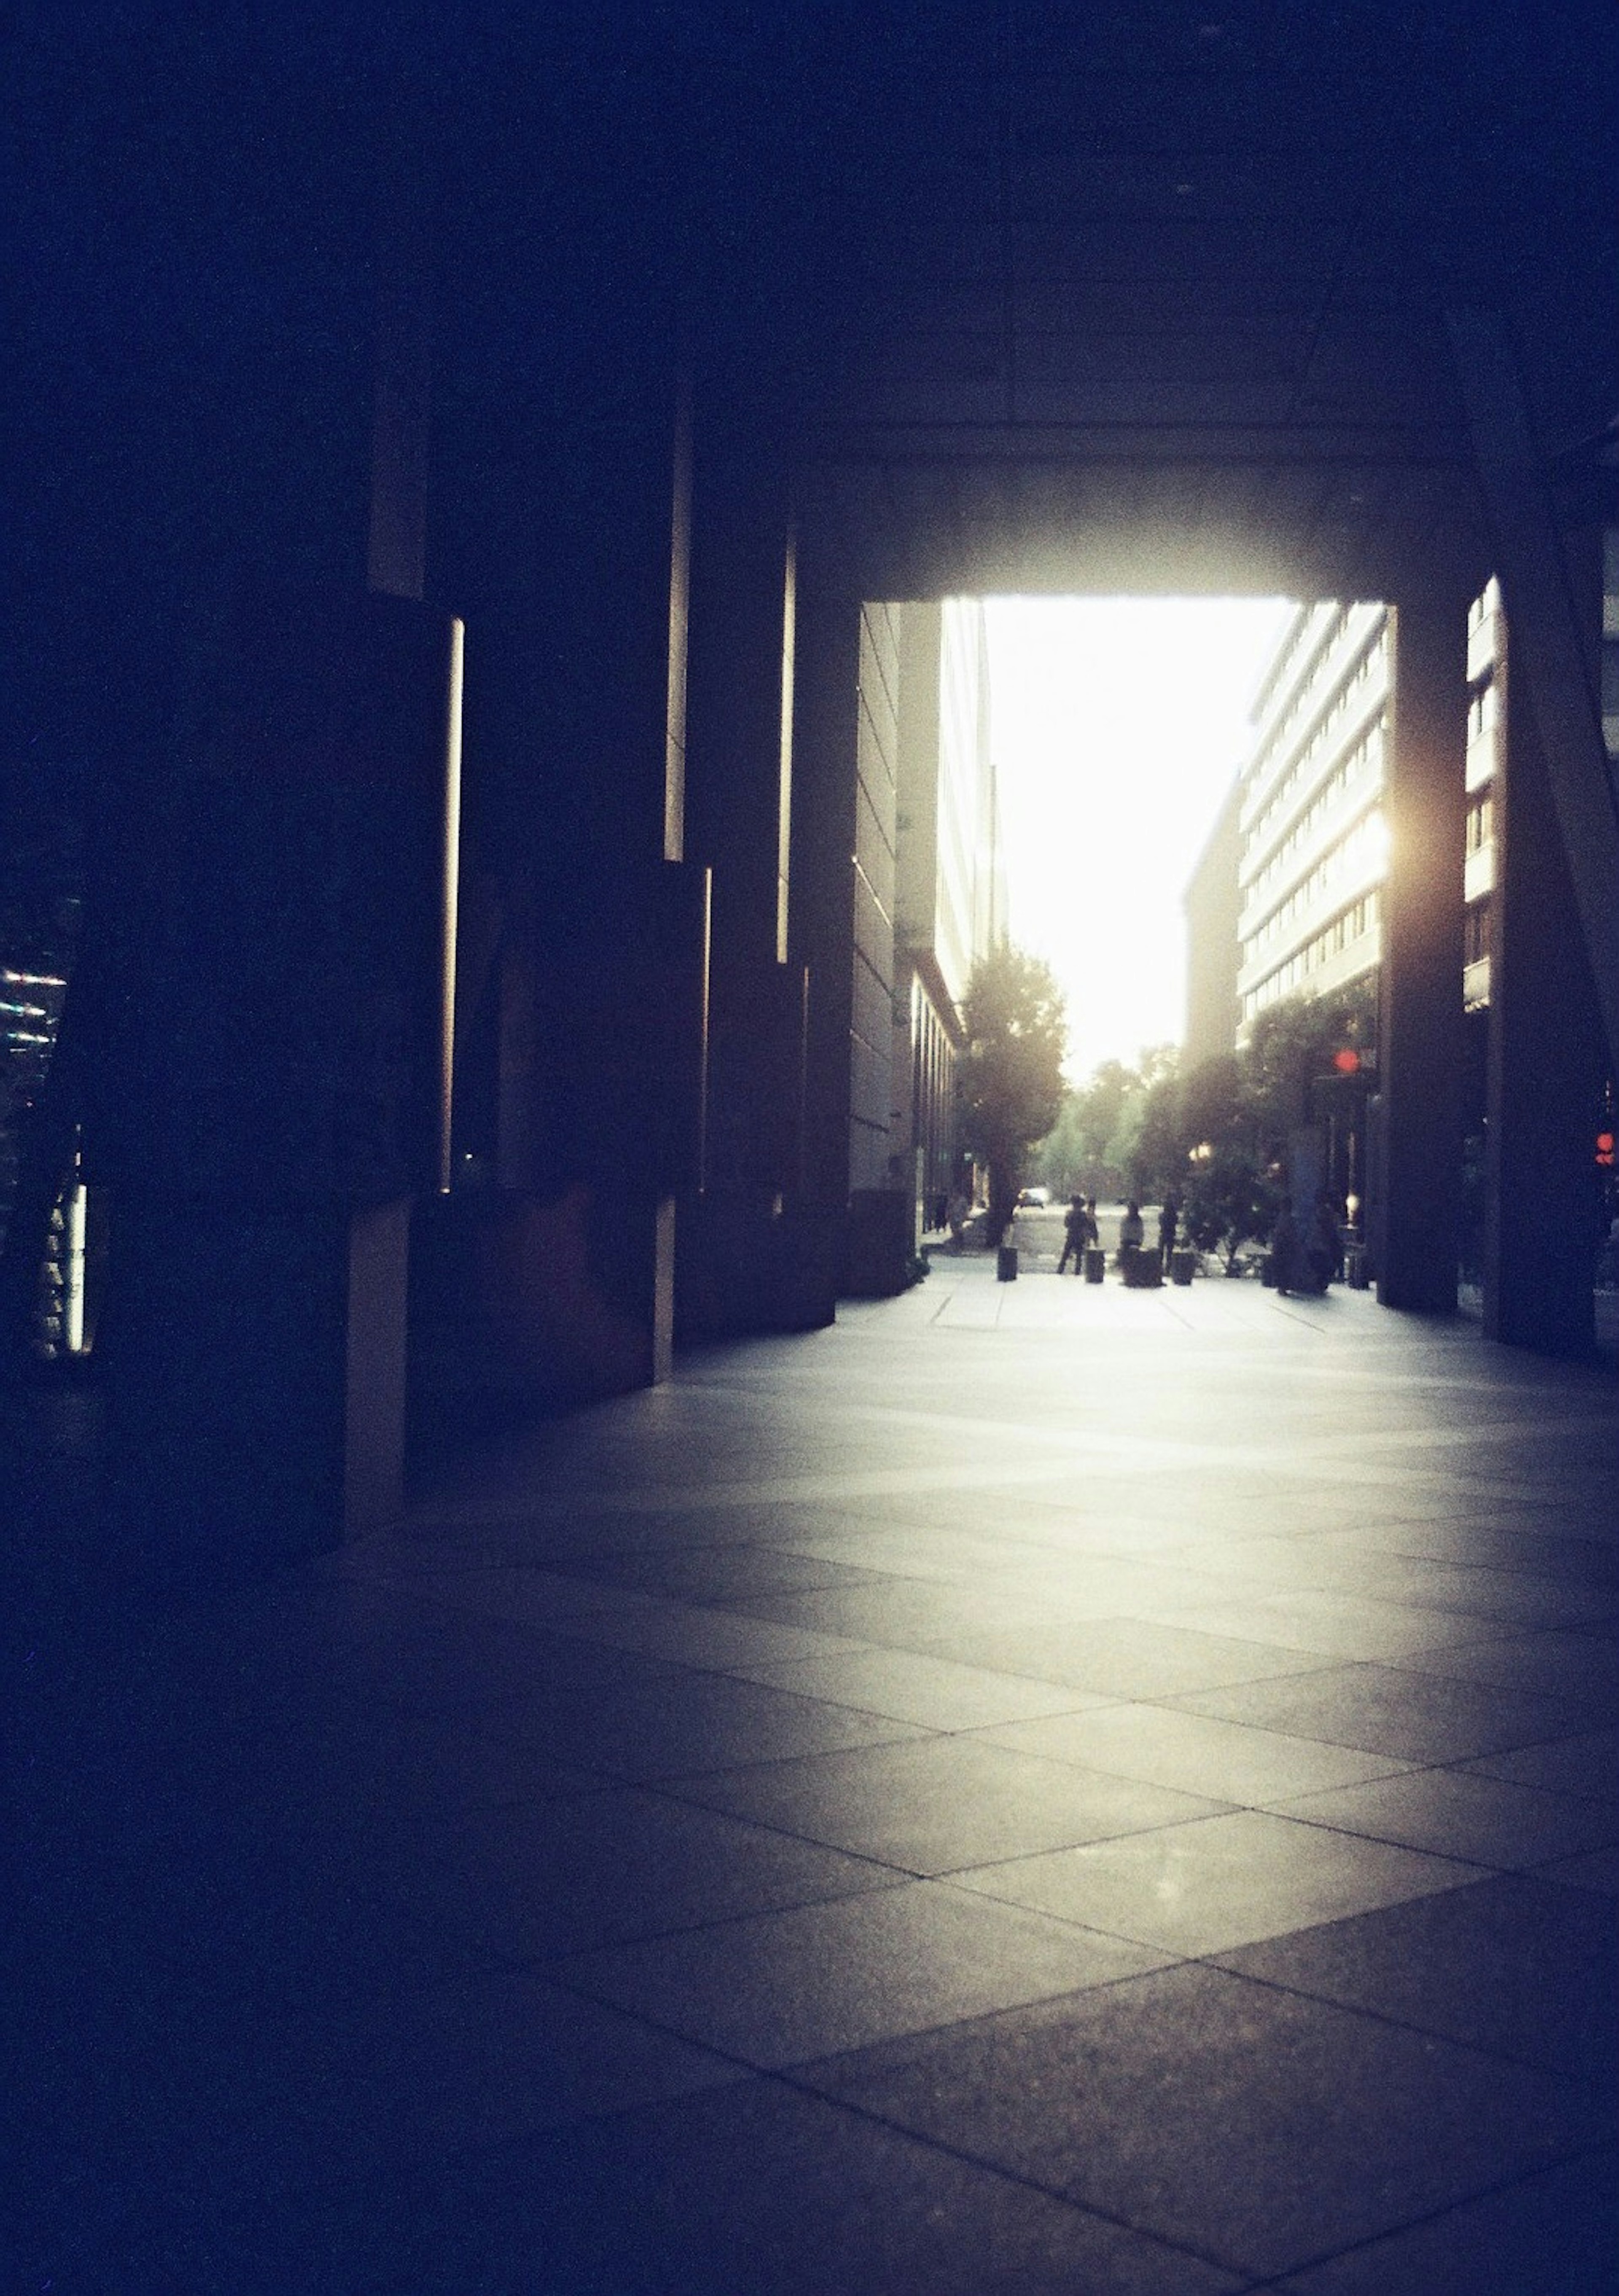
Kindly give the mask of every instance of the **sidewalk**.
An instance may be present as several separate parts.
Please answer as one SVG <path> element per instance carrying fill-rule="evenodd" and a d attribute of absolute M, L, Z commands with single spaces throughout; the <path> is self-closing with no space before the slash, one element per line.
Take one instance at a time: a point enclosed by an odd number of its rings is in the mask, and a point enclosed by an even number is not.
<path fill-rule="evenodd" d="M 1340 1292 L 1304 1302 L 1213 1279 L 1184 1293 L 993 1278 L 993 1262 L 944 1259 L 912 1293 L 844 1309 L 836 1329 L 688 1360 L 671 1386 L 533 1431 L 443 1470 L 403 1529 L 262 1591 L 108 1622 L 80 1612 L 33 1652 L 23 1693 L 20 2121 L 28 2221 L 19 2289 L 66 2292 L 512 2292 L 512 2296 L 1612 2296 L 1619 1806 L 1619 1404 L 1610 1374 L 1549 1366 Z"/>

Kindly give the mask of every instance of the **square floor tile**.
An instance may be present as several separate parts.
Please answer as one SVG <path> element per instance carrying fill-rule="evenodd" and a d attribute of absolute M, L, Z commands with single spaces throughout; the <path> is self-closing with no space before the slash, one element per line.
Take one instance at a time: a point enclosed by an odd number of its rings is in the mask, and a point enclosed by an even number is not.
<path fill-rule="evenodd" d="M 1558 1861 L 1538 1869 L 1538 1878 L 1550 1882 L 1560 1882 L 1571 1886 L 1619 1896 L 1619 1848 L 1610 1848 L 1590 1854 Z"/>
<path fill-rule="evenodd" d="M 1580 1727 L 1578 1713 L 1559 1702 L 1393 1668 L 1360 1664 L 1325 1669 L 1277 1681 L 1258 1681 L 1180 1698 L 1172 1702 L 1191 1711 L 1422 1763 L 1456 1762 L 1548 1739 Z"/>
<path fill-rule="evenodd" d="M 718 1675 L 687 1673 L 673 1679 L 662 1677 L 641 1690 L 619 1690 L 594 1699 L 516 1700 L 481 1714 L 478 1726 L 490 1734 L 541 1747 L 564 1761 L 628 1780 L 646 1781 L 921 1736 L 913 1726 Z"/>
<path fill-rule="evenodd" d="M 607 1788 L 580 1800 L 469 1816 L 458 1831 L 452 1848 L 430 1868 L 420 1865 L 409 1877 L 413 1909 L 482 1956 L 523 1963 L 768 1908 L 797 1905 L 891 1886 L 895 1878 L 887 1868 L 772 1829 L 634 1788 Z"/>
<path fill-rule="evenodd" d="M 508 2141 L 563 2122 L 720 2086 L 746 2076 L 734 2063 L 574 1991 L 522 1973 L 481 1971 L 454 1982 L 325 2020 L 304 2042 L 292 2094 L 302 2136 L 315 2146 L 300 2181 L 319 2184 L 357 2170 Z M 277 2132 L 267 2123 L 260 2138 L 267 2150 Z"/>
<path fill-rule="evenodd" d="M 756 2077 L 721 2091 L 615 2115 L 518 2145 L 424 2161 L 411 2179 L 408 2209 L 397 2206 L 397 2185 L 363 2184 L 231 2226 L 215 2285 L 349 2296 L 359 2289 L 533 2292 L 533 2296 L 1234 2296 L 1240 2282 L 1199 2259 L 784 2084 Z M 143 2272 L 142 2285 L 202 2285 L 200 2274 L 170 2269 Z"/>
<path fill-rule="evenodd" d="M 997 1588 L 991 1574 L 981 1571 L 966 1579 L 953 1567 L 949 1578 L 890 1576 L 876 1582 L 797 1595 L 735 1599 L 728 1608 L 750 1618 L 795 1627 L 830 1637 L 901 1647 L 920 1646 L 937 1637 L 978 1628 L 984 1622 L 1000 1622 L 1009 1633 L 1038 1629 L 1048 1615 L 1033 1597 L 1009 1595 Z"/>
<path fill-rule="evenodd" d="M 595 1611 L 574 1620 L 569 1631 L 591 1643 L 610 1646 L 617 1652 L 643 1654 L 690 1668 L 724 1669 L 755 1660 L 807 1659 L 849 1647 L 843 1639 L 699 1603 L 645 1595 L 622 1611 Z"/>
<path fill-rule="evenodd" d="M 1517 2182 L 1275 2284 L 1278 2296 L 1609 2296 L 1619 2284 L 1619 2164 L 1607 2150 Z"/>
<path fill-rule="evenodd" d="M 1262 1642 L 1207 1634 L 1149 1620 L 1122 1617 L 1015 1628 L 992 1625 L 938 1639 L 934 1647 L 953 1659 L 1119 1699 L 1149 1699 L 1304 1672 L 1316 1662 L 1311 1655 Z"/>
<path fill-rule="evenodd" d="M 1467 1767 L 1481 1773 L 1545 1789 L 1603 1799 L 1619 1795 L 1619 1728 L 1554 1736 L 1469 1763 Z"/>
<path fill-rule="evenodd" d="M 871 1575 L 842 1562 L 766 1546 L 733 1544 L 605 1554 L 582 1559 L 575 1567 L 580 1578 L 697 1602 L 723 1601 L 738 1595 L 789 1593 L 864 1583 Z"/>
<path fill-rule="evenodd" d="M 1619 2076 L 1619 1908 L 1593 1893 L 1517 1875 L 1495 1876 L 1443 1896 L 1429 1897 L 1219 1956 L 1227 1966 L 1346 2005 L 1364 2009 L 1530 2065 L 1611 2085 Z"/>
<path fill-rule="evenodd" d="M 1369 1660 L 1393 1659 L 1478 1637 L 1480 1622 L 1396 1603 L 1372 1600 L 1337 1589 L 1255 1594 L 1176 1605 L 1171 1612 L 1155 1612 L 1172 1623 L 1214 1633 L 1263 1636 L 1283 1647 L 1337 1657 Z"/>
<path fill-rule="evenodd" d="M 683 1783 L 679 1791 L 696 1800 L 918 1874 L 935 1874 L 1051 1848 L 1206 1816 L 1221 1804 L 1141 1782 L 1112 1778 L 985 1743 L 976 1737 L 953 1736 L 776 1765 Z"/>
<path fill-rule="evenodd" d="M 1206 1955 L 1433 1891 L 1450 1890 L 1478 1877 L 1476 1868 L 1246 1810 L 975 1869 L 959 1876 L 960 1885 L 1184 1956 Z"/>
<path fill-rule="evenodd" d="M 1619 1841 L 1619 1811 L 1605 1805 L 1460 1770 L 1427 1769 L 1272 1803 L 1275 1813 L 1485 1866 L 1517 1870 Z"/>
<path fill-rule="evenodd" d="M 811 2067 L 799 2077 L 819 2091 L 1242 2271 L 1276 2274 L 1553 2162 L 1604 2135 L 1599 2109 L 1578 2087 L 1530 2071 L 1506 2082 L 1493 2060 L 1385 2023 L 1200 1966 L 1186 1965 Z"/>
<path fill-rule="evenodd" d="M 768 1681 L 778 1687 L 937 1730 L 962 1731 L 1026 1717 L 1055 1714 L 1103 1702 L 1092 1694 L 1036 1683 L 1021 1677 L 993 1673 L 922 1653 L 895 1649 L 864 1648 L 810 1660 L 763 1662 L 739 1669 L 748 1679 Z"/>
<path fill-rule="evenodd" d="M 1085 1987 L 1110 1982 L 1162 1964 L 1160 1952 L 963 1893 L 947 1883 L 920 1882 L 867 1897 L 734 1922 L 580 1958 L 558 1969 L 563 1980 L 703 2044 L 762 2068 L 777 2068 Z"/>
<path fill-rule="evenodd" d="M 1580 1710 L 1590 1724 L 1607 1720 L 1619 1713 L 1619 1643 L 1606 1636 L 1561 1632 L 1509 1635 L 1400 1658 L 1398 1663 L 1422 1672 L 1555 1697 Z"/>
<path fill-rule="evenodd" d="M 1353 1784 L 1404 1767 L 1391 1759 L 1159 1706 L 1124 1702 L 1096 1710 L 1009 1725 L 980 1734 L 993 1743 L 1238 1804 L 1265 1804 L 1294 1793 Z"/>

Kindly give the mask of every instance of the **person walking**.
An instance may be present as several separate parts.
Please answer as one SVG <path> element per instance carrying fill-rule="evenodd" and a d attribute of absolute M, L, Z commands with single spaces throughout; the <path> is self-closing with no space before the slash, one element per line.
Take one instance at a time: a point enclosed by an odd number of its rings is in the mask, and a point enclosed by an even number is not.
<path fill-rule="evenodd" d="M 1083 1198 L 1077 1193 L 1072 1196 L 1064 1221 L 1064 1243 L 1057 1271 L 1059 1275 L 1065 1272 L 1071 1256 L 1074 1261 L 1076 1278 L 1083 1275 L 1083 1257 L 1088 1239 L 1089 1222 Z"/>
<path fill-rule="evenodd" d="M 1304 1242 L 1304 1259 L 1310 1274 L 1312 1289 L 1323 1294 L 1339 1272 L 1341 1248 L 1337 1216 L 1330 1197 L 1324 1192 L 1319 1196 L 1310 1232 Z"/>
<path fill-rule="evenodd" d="M 1171 1256 L 1175 1250 L 1179 1227 L 1180 1206 L 1178 1200 L 1172 1193 L 1165 1197 L 1158 1217 L 1158 1244 L 1164 1265 L 1167 1270 Z"/>
<path fill-rule="evenodd" d="M 1284 1195 L 1273 1226 L 1270 1246 L 1271 1265 L 1276 1291 L 1284 1297 L 1298 1287 L 1301 1254 L 1301 1235 L 1294 1213 L 1290 1196 Z"/>

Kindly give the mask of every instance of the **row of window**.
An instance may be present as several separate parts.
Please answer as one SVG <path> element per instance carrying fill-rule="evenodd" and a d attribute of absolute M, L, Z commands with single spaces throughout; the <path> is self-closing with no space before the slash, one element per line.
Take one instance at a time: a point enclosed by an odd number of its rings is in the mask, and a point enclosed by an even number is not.
<path fill-rule="evenodd" d="M 1369 776 L 1374 787 L 1380 783 L 1384 754 L 1384 718 L 1380 716 L 1329 776 L 1314 798 L 1247 889 L 1246 906 L 1262 898 L 1267 888 L 1284 875 L 1293 855 L 1312 840 L 1328 815 L 1353 784 Z M 1248 851 L 1255 849 L 1257 837 L 1249 840 Z"/>
<path fill-rule="evenodd" d="M 1302 787 L 1306 785 L 1324 752 L 1330 748 L 1346 716 L 1364 703 L 1372 679 L 1386 673 L 1386 637 L 1380 632 L 1337 691 L 1309 740 L 1277 786 L 1249 832 L 1251 847 L 1259 845 Z M 1263 764 L 1255 767 L 1254 779 L 1263 780 Z"/>
<path fill-rule="evenodd" d="M 1499 693 L 1492 678 L 1472 694 L 1469 704 L 1467 738 L 1469 748 L 1483 736 L 1494 732 L 1499 718 Z"/>
<path fill-rule="evenodd" d="M 1308 977 L 1377 929 L 1380 913 L 1380 898 L 1375 888 L 1349 906 L 1288 962 L 1246 995 L 1243 1001 L 1244 1019 L 1249 1021 L 1263 1007 L 1300 988 Z"/>
<path fill-rule="evenodd" d="M 1468 807 L 1466 825 L 1466 851 L 1470 856 L 1481 850 L 1492 842 L 1493 835 L 1493 801 L 1492 794 L 1487 793 Z"/>
<path fill-rule="evenodd" d="M 1350 609 L 1347 603 L 1338 605 L 1330 620 L 1324 626 L 1319 623 L 1314 613 L 1304 614 L 1288 645 L 1273 667 L 1255 709 L 1255 717 L 1262 714 L 1271 695 L 1280 690 L 1302 651 L 1310 644 L 1319 659 L 1337 641 L 1347 623 Z M 1281 721 L 1271 743 L 1288 726 L 1295 723 L 1310 690 L 1307 682 L 1296 696 L 1286 718 Z"/>
<path fill-rule="evenodd" d="M 1487 898 L 1468 907 L 1464 914 L 1464 964 L 1471 965 L 1490 955 L 1490 903 Z"/>
<path fill-rule="evenodd" d="M 1387 850 L 1386 830 L 1381 810 L 1373 808 L 1337 841 L 1321 861 L 1244 945 L 1244 962 L 1250 963 L 1285 939 L 1297 921 L 1320 904 L 1334 882 L 1347 875 L 1361 875 L 1382 864 Z"/>

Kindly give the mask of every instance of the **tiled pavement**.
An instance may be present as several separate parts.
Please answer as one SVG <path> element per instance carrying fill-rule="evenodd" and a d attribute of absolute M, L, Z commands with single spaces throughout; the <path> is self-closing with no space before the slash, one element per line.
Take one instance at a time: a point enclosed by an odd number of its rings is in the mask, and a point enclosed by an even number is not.
<path fill-rule="evenodd" d="M 524 2296 L 1200 2296 L 1263 2287 L 1313 2296 L 1614 2296 L 1615 1916 L 1619 1866 L 1619 1418 L 1611 1374 L 1556 1368 L 1345 1297 L 1288 1303 L 1246 1283 L 1143 1295 L 1032 1277 L 1002 1287 L 969 1260 L 822 1333 L 690 1360 L 671 1386 L 483 1449 L 421 1496 L 405 1529 L 263 1590 L 159 1611 L 70 1609 L 23 1658 L 21 2064 L 8 2104 L 23 2142 L 20 2291 L 522 2292 Z"/>

